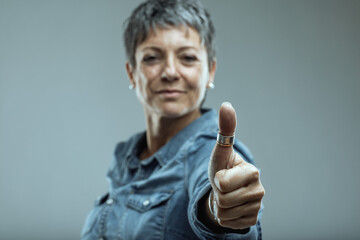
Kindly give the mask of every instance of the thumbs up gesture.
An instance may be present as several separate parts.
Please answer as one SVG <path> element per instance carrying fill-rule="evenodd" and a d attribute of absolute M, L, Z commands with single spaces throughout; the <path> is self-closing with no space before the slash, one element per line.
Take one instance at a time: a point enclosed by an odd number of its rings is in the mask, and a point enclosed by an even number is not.
<path fill-rule="evenodd" d="M 231 145 L 225 145 L 218 142 L 214 147 L 211 157 L 208 170 L 209 178 L 212 188 L 208 198 L 208 214 L 212 220 L 213 224 L 217 224 L 223 227 L 235 229 L 245 229 L 257 223 L 257 218 L 261 205 L 261 201 L 265 193 L 264 189 L 260 181 L 258 169 L 254 166 L 243 159 L 240 155 L 236 153 Z M 230 103 L 223 103 L 219 112 L 219 134 L 223 136 L 233 136 L 236 128 L 236 114 L 234 109 Z"/>

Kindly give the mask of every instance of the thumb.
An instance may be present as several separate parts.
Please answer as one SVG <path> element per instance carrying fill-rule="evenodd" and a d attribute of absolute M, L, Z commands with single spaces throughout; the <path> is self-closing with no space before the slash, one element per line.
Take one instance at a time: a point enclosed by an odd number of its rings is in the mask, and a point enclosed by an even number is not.
<path fill-rule="evenodd" d="M 232 167 L 235 155 L 232 146 L 223 146 L 217 142 L 213 150 L 210 161 L 209 166 L 209 177 L 212 183 L 216 172 L 221 171 L 219 170 L 226 169 Z M 235 132 L 236 126 L 236 114 L 235 110 L 232 105 L 228 102 L 224 102 L 221 106 L 219 112 L 219 134 L 226 136 L 233 136 Z"/>
<path fill-rule="evenodd" d="M 235 132 L 236 126 L 236 114 L 235 110 L 231 104 L 232 103 L 226 102 L 224 102 L 221 106 L 219 112 L 219 133 L 224 136 L 233 136 Z"/>

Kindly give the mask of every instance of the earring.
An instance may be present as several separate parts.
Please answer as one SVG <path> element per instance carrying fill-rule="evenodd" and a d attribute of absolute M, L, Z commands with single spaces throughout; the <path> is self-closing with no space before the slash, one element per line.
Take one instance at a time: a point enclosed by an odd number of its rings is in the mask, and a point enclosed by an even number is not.
<path fill-rule="evenodd" d="M 133 90 L 134 89 L 134 85 L 132 84 L 130 84 L 129 87 L 130 90 Z"/>
<path fill-rule="evenodd" d="M 210 82 L 208 86 L 209 86 L 210 89 L 214 89 L 215 87 L 214 83 Z"/>

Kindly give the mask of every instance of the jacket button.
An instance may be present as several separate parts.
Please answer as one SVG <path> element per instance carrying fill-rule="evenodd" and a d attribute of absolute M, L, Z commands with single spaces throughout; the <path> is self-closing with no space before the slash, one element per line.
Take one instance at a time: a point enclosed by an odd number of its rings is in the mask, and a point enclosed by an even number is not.
<path fill-rule="evenodd" d="M 150 201 L 149 200 L 145 200 L 143 203 L 143 207 L 144 205 L 145 207 L 150 204 Z"/>
<path fill-rule="evenodd" d="M 106 201 L 106 202 L 108 205 L 112 205 L 113 203 L 113 199 L 111 198 Z"/>

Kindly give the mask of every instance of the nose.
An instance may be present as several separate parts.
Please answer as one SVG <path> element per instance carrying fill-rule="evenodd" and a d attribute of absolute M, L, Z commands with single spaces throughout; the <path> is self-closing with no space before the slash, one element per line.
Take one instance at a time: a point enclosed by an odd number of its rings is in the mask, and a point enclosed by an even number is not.
<path fill-rule="evenodd" d="M 166 81 L 170 81 L 170 82 L 178 80 L 179 78 L 178 70 L 176 65 L 176 61 L 175 57 L 170 54 L 171 55 L 167 56 L 165 64 L 161 77 L 162 80 Z"/>

